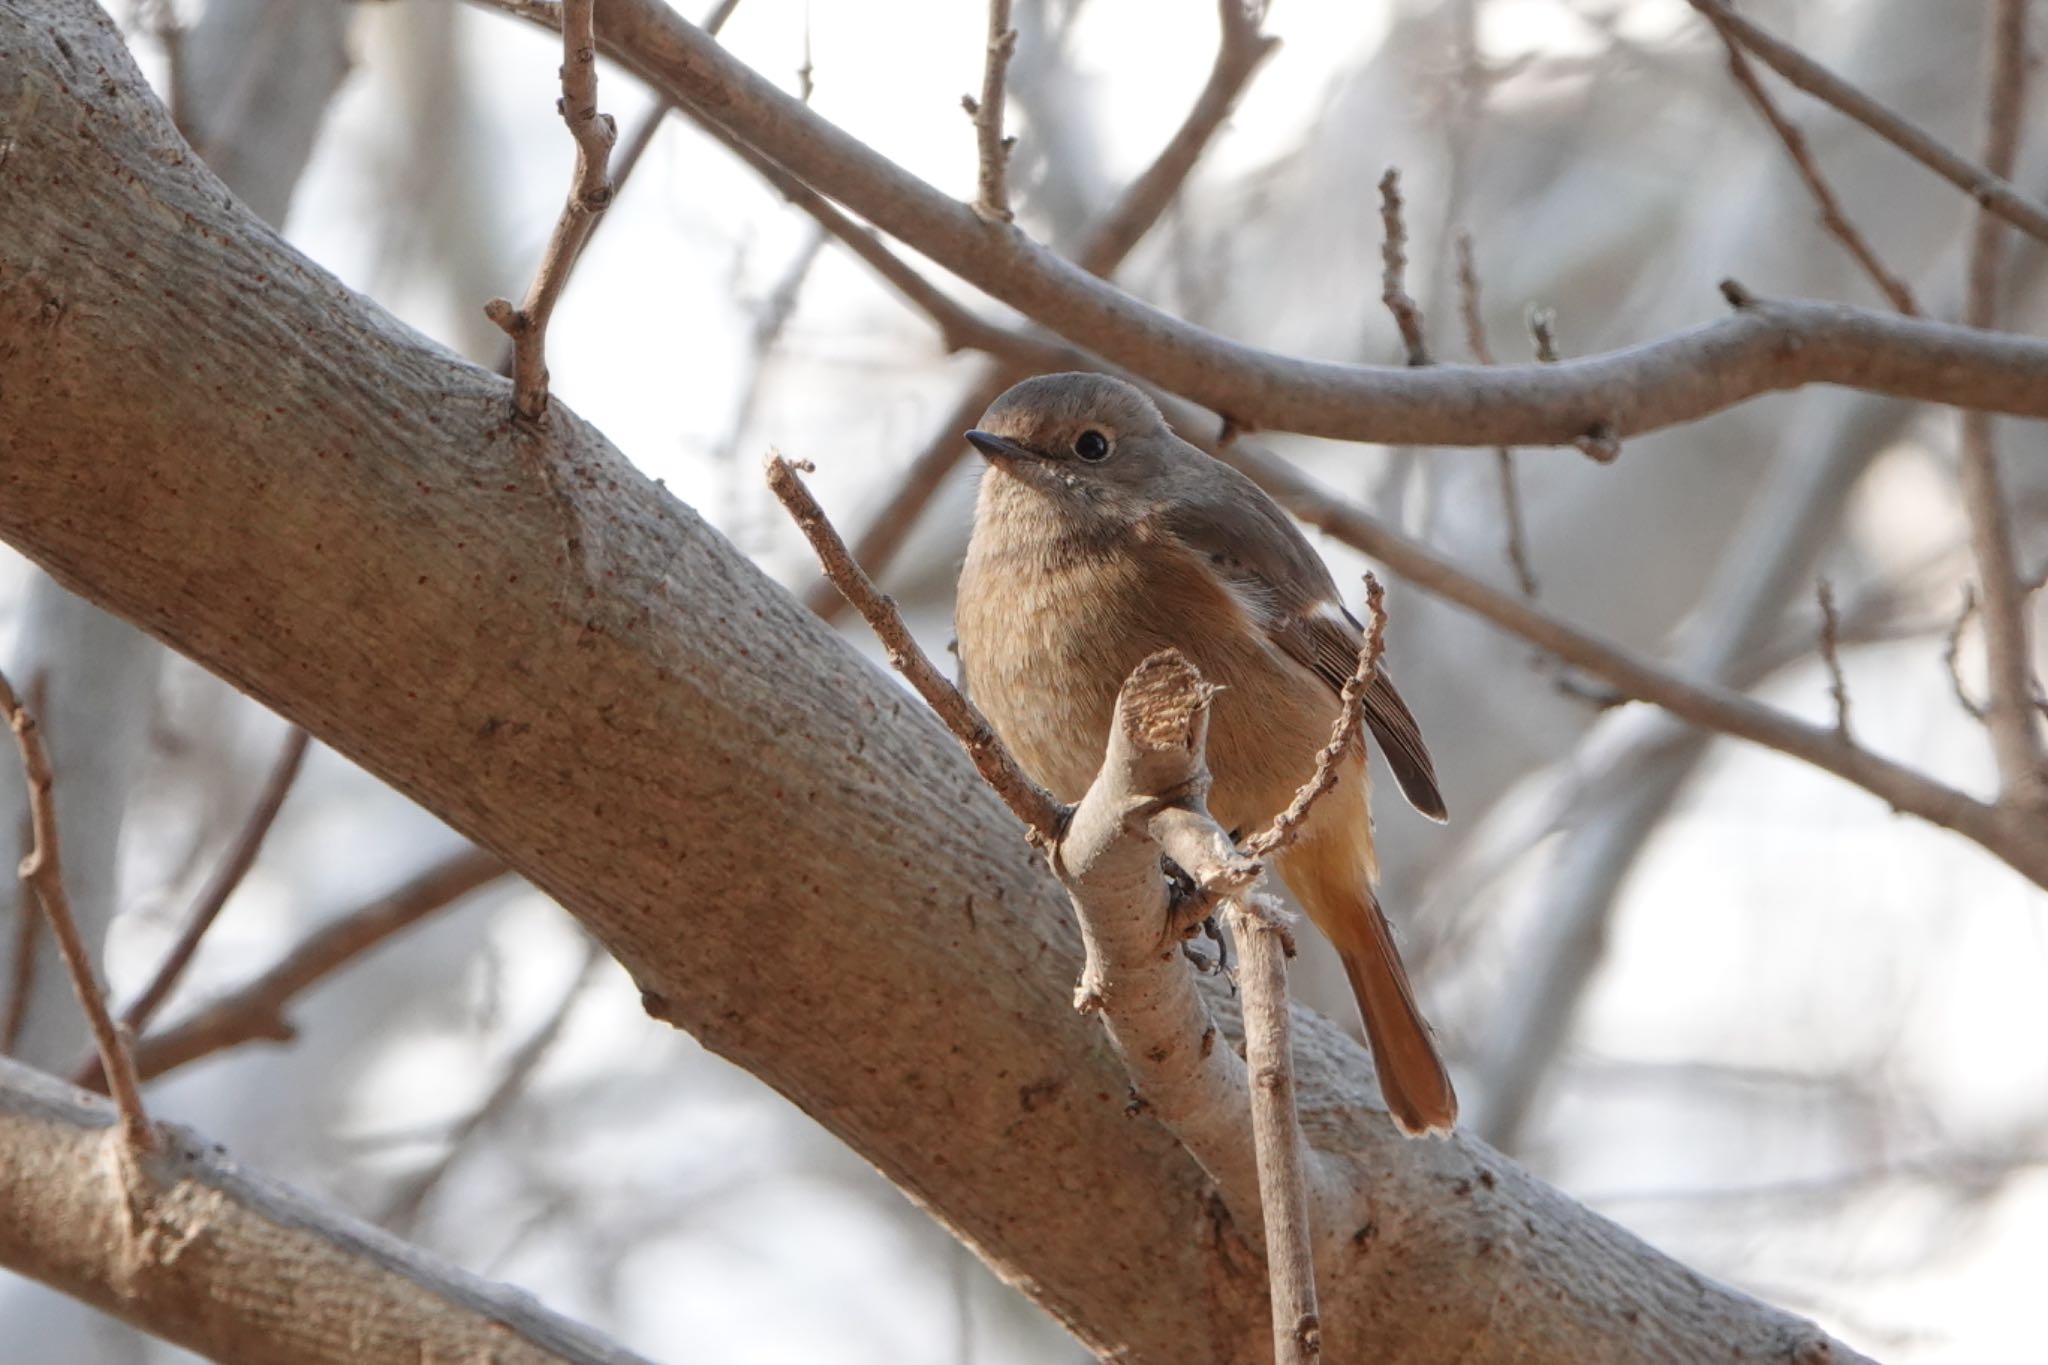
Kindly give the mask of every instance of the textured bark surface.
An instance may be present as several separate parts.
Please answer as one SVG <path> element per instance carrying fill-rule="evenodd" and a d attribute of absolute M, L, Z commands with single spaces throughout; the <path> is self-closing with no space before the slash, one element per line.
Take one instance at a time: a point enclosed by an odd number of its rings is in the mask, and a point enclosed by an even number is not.
<path fill-rule="evenodd" d="M 853 1145 L 1098 1350 L 1121 1360 L 1255 1360 L 1265 1349 L 1264 1274 L 1216 1209 L 1198 1166 L 1153 1122 L 1127 1117 L 1125 1076 L 1096 1024 L 1070 1005 L 1081 954 L 1062 897 L 1012 821 L 928 714 L 559 404 L 539 428 L 511 421 L 509 386 L 437 349 L 330 279 L 240 208 L 171 135 L 102 14 L 77 0 L 0 0 L 0 532 L 57 577 L 230 679 L 497 852 L 585 921 L 635 975 L 651 1009 L 765 1078 Z M 1375 1109 L 1365 1056 L 1325 1021 L 1301 1014 L 1295 1027 L 1305 1128 L 1323 1160 L 1351 1177 L 1345 1257 L 1321 1269 L 1329 1359 L 1778 1359 L 1827 1340 L 1811 1325 L 1694 1275 L 1471 1141 L 1404 1142 Z M 10 1262 L 78 1293 L 91 1267 L 23 1264 Z"/>
<path fill-rule="evenodd" d="M 116 1316 L 213 1358 L 251 1365 L 346 1361 L 492 1361 L 502 1365 L 571 1361 L 592 1365 L 646 1365 L 640 1359 L 541 1309 L 522 1293 L 466 1276 L 389 1236 L 235 1168 L 218 1153 L 173 1130 L 143 1165 L 147 1198 L 131 1199 L 133 1168 L 109 1107 L 26 1067 L 0 1060 L 0 1201 L 0 1261 L 28 1270 Z"/>

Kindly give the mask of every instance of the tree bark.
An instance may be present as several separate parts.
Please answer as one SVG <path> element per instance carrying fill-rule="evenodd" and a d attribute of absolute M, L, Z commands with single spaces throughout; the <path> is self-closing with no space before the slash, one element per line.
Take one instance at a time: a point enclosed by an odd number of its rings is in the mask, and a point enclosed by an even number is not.
<path fill-rule="evenodd" d="M 647 1365 L 642 1359 L 537 1306 L 525 1294 L 470 1277 L 379 1231 L 243 1172 L 187 1134 L 163 1129 L 159 1149 L 132 1166 L 110 1108 L 26 1067 L 0 1060 L 0 1198 L 9 1213 L 0 1223 L 0 1262 L 53 1284 L 109 1313 L 212 1358 L 244 1363 L 488 1360 L 513 1365 L 568 1361 L 589 1365 Z"/>
<path fill-rule="evenodd" d="M 1264 1274 L 1193 1160 L 1154 1122 L 1126 1115 L 1127 1079 L 1097 1025 L 1070 1005 L 1081 952 L 1058 886 L 933 718 L 559 403 L 538 425 L 512 419 L 508 385 L 427 343 L 300 257 L 235 203 L 172 134 L 104 16 L 82 0 L 0 0 L 0 505 L 0 533 L 66 583 L 230 679 L 501 855 L 584 921 L 636 977 L 648 1008 L 764 1078 L 844 1138 L 1103 1355 L 1134 1361 L 1248 1362 L 1266 1350 Z M 1349 1181 L 1341 1210 L 1356 1225 L 1341 1264 L 1320 1267 L 1328 1358 L 1507 1360 L 1784 1359 L 1803 1349 L 1854 1357 L 1811 1326 L 1679 1266 L 1469 1139 L 1409 1143 L 1372 1107 L 1369 1062 L 1336 1028 L 1304 1012 L 1294 1021 L 1304 1128 L 1321 1161 Z M 84 1294 L 91 1266 L 44 1277 Z"/>

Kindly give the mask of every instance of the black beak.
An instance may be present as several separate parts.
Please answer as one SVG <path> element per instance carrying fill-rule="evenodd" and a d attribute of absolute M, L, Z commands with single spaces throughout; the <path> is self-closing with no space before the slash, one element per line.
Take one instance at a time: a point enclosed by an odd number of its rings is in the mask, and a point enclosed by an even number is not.
<path fill-rule="evenodd" d="M 1038 458 L 1033 451 L 1017 443 L 978 429 L 965 432 L 965 439 L 984 456 L 993 459 L 1009 458 L 1016 459 L 1029 459 Z"/>

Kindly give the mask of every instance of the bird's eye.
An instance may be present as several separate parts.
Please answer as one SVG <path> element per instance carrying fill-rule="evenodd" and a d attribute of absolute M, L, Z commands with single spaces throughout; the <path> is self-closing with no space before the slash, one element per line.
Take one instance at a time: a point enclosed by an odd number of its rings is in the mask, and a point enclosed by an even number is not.
<path fill-rule="evenodd" d="M 1083 432 L 1075 439 L 1074 446 L 1075 454 L 1081 459 L 1088 462 L 1100 462 L 1108 458 L 1111 449 L 1109 440 L 1102 432 L 1091 429 Z"/>

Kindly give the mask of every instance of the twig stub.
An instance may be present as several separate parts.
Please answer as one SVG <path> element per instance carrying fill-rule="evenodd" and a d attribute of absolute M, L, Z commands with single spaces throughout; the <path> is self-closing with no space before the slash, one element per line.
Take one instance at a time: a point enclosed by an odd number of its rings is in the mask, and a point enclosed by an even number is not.
<path fill-rule="evenodd" d="M 1426 343 L 1421 312 L 1416 302 L 1405 290 L 1406 247 L 1407 242 L 1398 169 L 1389 167 L 1379 182 L 1383 231 L 1383 302 L 1394 318 L 1406 353 L 1406 363 L 1413 368 L 1432 364 Z"/>
<path fill-rule="evenodd" d="M 1836 735 L 1845 743 L 1853 742 L 1850 730 L 1850 701 L 1845 677 L 1839 655 L 1840 621 L 1831 584 L 1825 577 L 1817 583 L 1816 595 L 1821 617 L 1820 652 L 1830 680 L 1830 693 L 1834 707 Z"/>
<path fill-rule="evenodd" d="M 1201 715 L 1220 688 L 1205 681 L 1197 669 L 1178 651 L 1168 648 L 1145 658 L 1126 680 L 1118 713 L 1127 737 L 1145 750 L 1189 749 L 1201 738 Z"/>

